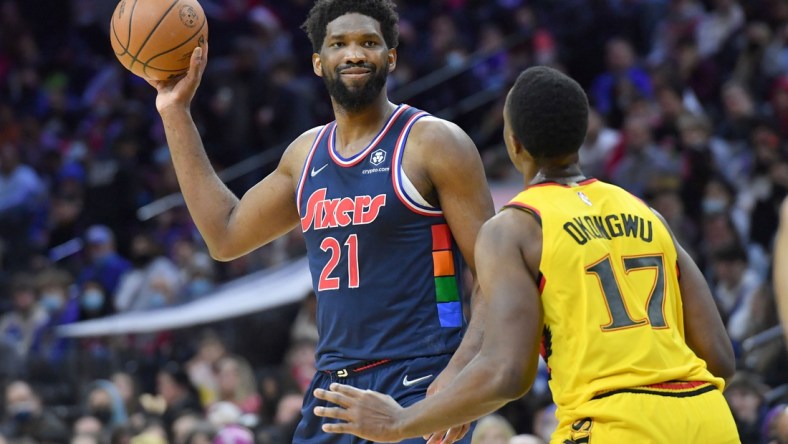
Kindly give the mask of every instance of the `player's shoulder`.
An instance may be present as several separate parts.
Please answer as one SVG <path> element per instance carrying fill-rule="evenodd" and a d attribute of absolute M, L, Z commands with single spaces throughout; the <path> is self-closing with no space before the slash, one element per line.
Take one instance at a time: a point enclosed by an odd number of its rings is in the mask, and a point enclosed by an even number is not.
<path fill-rule="evenodd" d="M 317 126 L 304 132 L 293 140 L 285 150 L 282 156 L 282 164 L 286 166 L 300 168 L 305 160 L 312 146 L 325 126 Z"/>
<path fill-rule="evenodd" d="M 426 115 L 417 121 L 413 126 L 411 133 L 411 137 L 416 139 L 420 142 L 425 143 L 440 142 L 444 143 L 449 142 L 459 142 L 463 144 L 473 144 L 469 137 L 463 129 L 456 124 L 450 121 L 431 115 Z"/>
<path fill-rule="evenodd" d="M 407 143 L 407 151 L 411 153 L 418 152 L 432 159 L 441 159 L 445 162 L 469 160 L 475 160 L 479 156 L 477 147 L 464 130 L 454 123 L 431 115 L 427 115 L 416 122 L 412 128 Z"/>
<path fill-rule="evenodd" d="M 530 265 L 538 264 L 541 256 L 542 234 L 541 220 L 538 212 L 528 211 L 528 209 L 514 206 L 507 206 L 484 223 L 479 234 L 481 241 L 477 246 L 495 249 L 510 244 L 520 248 Z"/>

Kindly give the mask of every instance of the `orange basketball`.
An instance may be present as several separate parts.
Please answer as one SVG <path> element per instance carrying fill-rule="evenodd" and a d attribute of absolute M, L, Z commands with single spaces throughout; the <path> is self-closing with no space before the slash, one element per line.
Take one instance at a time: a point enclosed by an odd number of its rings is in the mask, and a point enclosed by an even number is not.
<path fill-rule="evenodd" d="M 138 76 L 152 80 L 164 80 L 184 74 L 188 71 L 191 54 L 196 46 L 204 46 L 208 35 L 208 26 L 204 12 L 197 0 L 120 0 L 112 16 L 110 31 L 111 44 L 115 54 L 122 65 Z"/>

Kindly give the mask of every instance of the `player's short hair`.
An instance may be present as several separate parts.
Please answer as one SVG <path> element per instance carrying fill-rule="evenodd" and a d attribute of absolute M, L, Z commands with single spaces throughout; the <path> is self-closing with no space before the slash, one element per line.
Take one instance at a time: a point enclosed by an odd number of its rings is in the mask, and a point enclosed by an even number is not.
<path fill-rule="evenodd" d="M 581 86 L 574 80 L 555 69 L 542 66 L 529 68 L 520 74 L 510 92 L 507 104 L 509 121 L 515 136 L 535 159 L 559 158 L 577 152 L 584 141 L 588 125 L 589 106 L 587 97 Z"/>
<path fill-rule="evenodd" d="M 324 42 L 326 35 L 328 23 L 341 16 L 350 13 L 358 13 L 373 18 L 379 22 L 384 40 L 388 48 L 396 48 L 398 44 L 398 23 L 399 19 L 394 2 L 390 0 L 318 0 L 309 12 L 306 20 L 301 27 L 307 34 L 313 47 L 314 52 L 318 53 Z"/>

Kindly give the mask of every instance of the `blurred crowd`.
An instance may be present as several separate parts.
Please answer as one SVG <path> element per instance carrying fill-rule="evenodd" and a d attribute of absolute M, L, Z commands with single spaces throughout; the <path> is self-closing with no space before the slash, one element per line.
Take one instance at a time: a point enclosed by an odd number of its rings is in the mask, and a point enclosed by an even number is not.
<path fill-rule="evenodd" d="M 305 389 L 315 369 L 314 295 L 298 303 L 203 327 L 144 334 L 73 339 L 57 336 L 57 327 L 74 322 L 183 304 L 209 295 L 217 285 L 304 254 L 304 245 L 297 231 L 240 259 L 221 264 L 210 259 L 185 207 L 179 206 L 140 218 L 137 210 L 179 190 L 155 106 L 155 90 L 118 64 L 109 45 L 108 26 L 115 3 L 102 0 L 0 0 L 0 388 L 0 443 L 289 443 Z M 503 93 L 523 68 L 540 63 L 564 69 L 586 88 L 593 108 L 580 160 L 586 174 L 624 186 L 659 211 L 705 273 L 735 349 L 739 371 L 725 390 L 744 443 L 788 442 L 788 361 L 785 344 L 772 332 L 777 325 L 771 281 L 772 242 L 788 188 L 788 0 L 397 0 L 401 17 L 398 67 L 388 80 L 391 97 L 456 121 L 478 145 L 492 184 L 518 182 L 501 144 Z M 212 161 L 219 172 L 264 151 L 276 155 L 300 132 L 331 120 L 330 101 L 310 65 L 311 46 L 299 27 L 313 1 L 201 0 L 210 25 L 210 62 L 192 110 Z M 556 423 L 544 368 L 530 394 L 477 424 L 475 443 L 545 443 Z M 239 195 L 274 168 L 274 161 L 228 183 Z M 437 71 L 443 80 L 421 91 L 408 88 Z"/>

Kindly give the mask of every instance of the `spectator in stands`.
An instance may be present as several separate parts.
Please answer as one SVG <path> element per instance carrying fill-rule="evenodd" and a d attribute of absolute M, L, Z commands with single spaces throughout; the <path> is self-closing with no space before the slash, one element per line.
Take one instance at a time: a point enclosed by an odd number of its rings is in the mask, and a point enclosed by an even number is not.
<path fill-rule="evenodd" d="M 212 330 L 207 330 L 203 333 L 197 348 L 197 352 L 190 360 L 186 362 L 185 367 L 190 379 L 197 389 L 199 394 L 202 405 L 208 406 L 219 400 L 219 383 L 216 369 L 221 359 L 228 355 L 228 352 L 225 345 L 219 336 Z"/>
<path fill-rule="evenodd" d="M 90 384 L 86 398 L 85 407 L 87 414 L 98 419 L 106 430 L 110 430 L 115 427 L 127 424 L 128 418 L 123 401 L 117 388 L 111 381 L 105 380 L 96 380 Z"/>
<path fill-rule="evenodd" d="M 658 180 L 666 176 L 679 176 L 679 165 L 677 160 L 653 142 L 649 123 L 642 117 L 627 118 L 624 129 L 624 138 L 625 148 L 624 155 L 612 171 L 612 179 L 616 184 L 625 188 L 637 196 L 643 197 L 648 189 L 656 184 Z"/>
<path fill-rule="evenodd" d="M 715 133 L 734 146 L 732 148 L 735 153 L 744 148 L 741 146 L 749 140 L 751 132 L 758 121 L 760 114 L 757 109 L 751 93 L 740 83 L 734 81 L 730 81 L 723 85 L 722 91 L 723 115 L 716 126 Z"/>
<path fill-rule="evenodd" d="M 74 436 L 89 436 L 97 438 L 104 432 L 103 424 L 99 419 L 93 416 L 82 416 L 75 420 L 72 429 Z"/>
<path fill-rule="evenodd" d="M 696 32 L 696 39 L 699 44 L 699 50 L 700 56 L 704 58 L 714 56 L 721 48 L 729 37 L 743 25 L 745 19 L 743 10 L 736 0 L 715 0 L 713 3 L 714 7 L 712 11 L 704 16 L 698 24 Z"/>
<path fill-rule="evenodd" d="M 10 291 L 13 306 L 13 310 L 0 317 L 0 336 L 15 346 L 17 351 L 22 357 L 26 358 L 36 338 L 49 320 L 46 310 L 39 305 L 36 285 L 34 276 L 26 273 L 19 273 L 12 278 Z"/>
<path fill-rule="evenodd" d="M 509 444 L 545 444 L 545 442 L 540 438 L 534 435 L 528 434 L 521 434 L 512 437 L 509 441 Z"/>
<path fill-rule="evenodd" d="M 68 430 L 63 421 L 45 408 L 36 394 L 27 382 L 20 380 L 9 383 L 5 390 L 6 419 L 0 428 L 0 434 L 14 440 L 31 439 L 35 442 L 58 443 L 67 443 L 69 434 Z"/>
<path fill-rule="evenodd" d="M 636 58 L 631 42 L 621 38 L 614 38 L 606 43 L 606 71 L 595 78 L 590 93 L 590 97 L 595 108 L 610 122 L 612 126 L 618 128 L 627 109 L 637 98 L 651 98 L 653 93 L 651 81 L 646 71 L 639 67 Z"/>
<path fill-rule="evenodd" d="M 0 257 L 0 263 L 7 269 L 15 270 L 24 269 L 28 264 L 28 259 L 31 253 L 29 234 L 30 227 L 35 213 L 44 206 L 45 186 L 33 168 L 22 161 L 18 145 L 6 143 L 0 146 L 0 238 L 5 244 L 4 251 Z"/>
<path fill-rule="evenodd" d="M 84 268 L 78 279 L 78 284 L 82 286 L 88 281 L 98 282 L 111 295 L 115 293 L 121 278 L 125 273 L 131 270 L 131 263 L 117 252 L 114 234 L 110 228 L 104 225 L 92 225 L 85 233 L 85 239 L 88 263 Z"/>
<path fill-rule="evenodd" d="M 581 168 L 588 176 L 603 179 L 605 178 L 605 168 L 616 146 L 619 144 L 621 136 L 618 131 L 607 126 L 604 117 L 595 109 L 589 110 L 589 120 L 586 138 L 579 151 Z"/>
<path fill-rule="evenodd" d="M 217 364 L 217 370 L 219 394 L 219 401 L 227 401 L 236 405 L 242 413 L 258 415 L 261 405 L 261 398 L 256 389 L 257 385 L 254 375 L 248 361 L 241 357 L 236 355 L 229 355 L 220 359 Z"/>
<path fill-rule="evenodd" d="M 760 443 L 762 422 L 766 414 L 767 406 L 765 402 L 765 396 L 769 387 L 760 382 L 757 375 L 744 372 L 737 372 L 725 388 L 724 395 L 729 404 L 736 423 L 740 438 L 743 443 Z"/>
<path fill-rule="evenodd" d="M 139 402 L 138 395 L 138 383 L 130 373 L 120 371 L 112 374 L 110 380 L 117 390 L 122 402 L 125 411 L 131 424 L 140 424 L 143 420 L 143 416 L 142 407 Z"/>
<path fill-rule="evenodd" d="M 757 321 L 753 313 L 756 295 L 763 283 L 759 277 L 757 272 L 749 267 L 746 252 L 738 245 L 734 244 L 715 252 L 712 261 L 716 283 L 713 293 L 729 335 L 736 345 L 755 332 L 753 327 Z"/>
<path fill-rule="evenodd" d="M 471 444 L 507 444 L 511 438 L 515 436 L 515 431 L 508 421 L 499 415 L 492 414 L 480 419 L 476 426 L 471 440 Z"/>
<path fill-rule="evenodd" d="M 74 293 L 73 278 L 68 272 L 54 268 L 41 271 L 36 277 L 38 290 L 40 295 L 39 304 L 47 313 L 49 320 L 45 326 L 40 330 L 34 339 L 31 349 L 31 355 L 51 366 L 57 366 L 63 363 L 69 350 L 70 341 L 66 338 L 57 336 L 56 328 L 79 320 L 79 302 Z"/>
<path fill-rule="evenodd" d="M 156 378 L 157 384 L 157 394 L 164 400 L 166 407 L 161 418 L 165 430 L 172 431 L 172 426 L 176 418 L 186 413 L 193 412 L 202 412 L 203 408 L 199 400 L 199 395 L 197 390 L 189 379 L 187 374 L 181 366 L 174 362 L 170 362 L 159 370 Z"/>
<path fill-rule="evenodd" d="M 122 312 L 147 310 L 161 308 L 175 303 L 177 293 L 181 285 L 178 269 L 171 260 L 167 258 L 157 242 L 148 233 L 140 233 L 133 238 L 131 250 L 131 258 L 134 268 L 122 277 L 115 295 L 115 307 L 117 311 Z"/>

